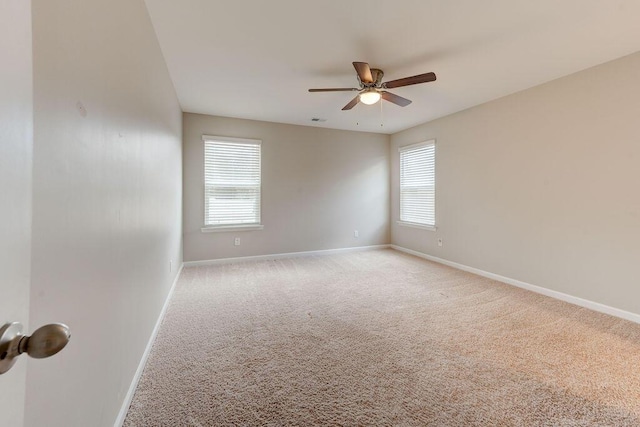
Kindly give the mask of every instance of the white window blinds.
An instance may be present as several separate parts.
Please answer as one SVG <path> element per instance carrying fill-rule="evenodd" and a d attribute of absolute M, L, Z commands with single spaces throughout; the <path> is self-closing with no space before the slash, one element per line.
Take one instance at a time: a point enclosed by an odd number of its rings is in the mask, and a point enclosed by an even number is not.
<path fill-rule="evenodd" d="M 435 141 L 431 140 L 426 142 L 399 148 L 400 156 L 400 221 L 412 224 L 435 227 Z"/>
<path fill-rule="evenodd" d="M 261 141 L 207 136 L 203 136 L 204 144 L 204 175 L 205 226 L 213 227 L 220 226 L 247 225 L 260 225 L 261 183 Z"/>

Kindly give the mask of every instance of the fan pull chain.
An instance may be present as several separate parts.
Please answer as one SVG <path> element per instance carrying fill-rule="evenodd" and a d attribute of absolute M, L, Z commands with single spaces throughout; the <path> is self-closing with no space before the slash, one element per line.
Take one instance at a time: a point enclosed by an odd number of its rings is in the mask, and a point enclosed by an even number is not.
<path fill-rule="evenodd" d="M 380 109 L 381 121 L 380 126 L 383 127 L 384 125 L 384 120 L 383 107 L 383 103 L 381 98 L 379 102 L 380 104 Z"/>

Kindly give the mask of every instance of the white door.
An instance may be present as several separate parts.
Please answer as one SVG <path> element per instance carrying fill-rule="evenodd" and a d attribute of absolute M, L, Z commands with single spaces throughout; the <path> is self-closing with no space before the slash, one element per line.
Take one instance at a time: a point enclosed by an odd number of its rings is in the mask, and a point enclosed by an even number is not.
<path fill-rule="evenodd" d="M 0 0 L 0 290 L 0 327 L 8 322 L 21 322 L 28 331 L 30 274 L 31 208 L 31 180 L 33 133 L 32 35 L 31 30 L 31 2 L 26 0 Z M 26 370 L 26 356 L 19 358 L 11 370 L 0 376 L 0 425 L 19 427 L 23 425 Z"/>

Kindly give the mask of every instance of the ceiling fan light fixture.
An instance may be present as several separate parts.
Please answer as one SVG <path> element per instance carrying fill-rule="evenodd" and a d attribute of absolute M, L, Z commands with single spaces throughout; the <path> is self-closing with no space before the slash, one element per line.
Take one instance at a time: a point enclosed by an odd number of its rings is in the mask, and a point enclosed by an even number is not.
<path fill-rule="evenodd" d="M 372 105 L 376 103 L 381 99 L 381 95 L 378 91 L 374 90 L 368 90 L 363 92 L 359 95 L 360 101 L 364 104 L 368 105 Z"/>
<path fill-rule="evenodd" d="M 383 99 L 401 107 L 405 107 L 411 104 L 411 100 L 401 97 L 385 90 L 435 81 L 436 77 L 435 73 L 431 72 L 389 81 L 382 83 L 381 81 L 384 75 L 382 70 L 375 68 L 370 68 L 368 63 L 362 62 L 352 62 L 357 74 L 359 88 L 329 88 L 309 89 L 309 92 L 314 92 L 357 91 L 358 93 L 351 101 L 342 108 L 343 111 L 351 109 L 361 102 L 367 105 L 371 105 L 375 104 Z"/>

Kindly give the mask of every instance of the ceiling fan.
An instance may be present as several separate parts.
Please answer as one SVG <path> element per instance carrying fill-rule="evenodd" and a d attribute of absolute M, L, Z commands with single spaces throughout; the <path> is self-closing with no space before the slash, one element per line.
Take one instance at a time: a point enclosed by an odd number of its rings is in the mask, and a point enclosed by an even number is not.
<path fill-rule="evenodd" d="M 342 108 L 342 110 L 350 110 L 360 102 L 369 105 L 376 104 L 381 98 L 402 107 L 409 105 L 412 101 L 384 90 L 389 89 L 434 81 L 436 80 L 436 75 L 432 72 L 399 79 L 383 83 L 381 81 L 384 75 L 382 70 L 374 68 L 370 68 L 369 64 L 364 62 L 352 62 L 357 74 L 359 84 L 359 88 L 337 88 L 309 89 L 309 92 L 353 91 L 359 91 L 358 95 Z"/>

